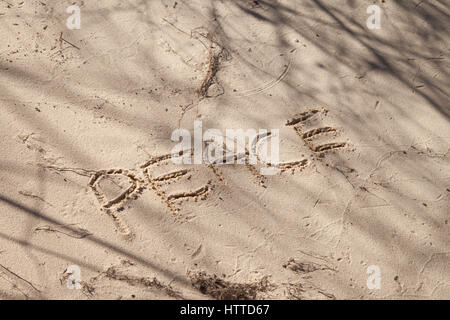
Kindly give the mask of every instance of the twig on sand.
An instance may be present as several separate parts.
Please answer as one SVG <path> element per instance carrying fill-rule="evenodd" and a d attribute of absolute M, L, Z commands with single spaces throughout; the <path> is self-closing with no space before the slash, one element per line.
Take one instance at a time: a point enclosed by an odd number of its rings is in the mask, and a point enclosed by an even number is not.
<path fill-rule="evenodd" d="M 164 18 L 161 19 L 166 22 L 179 31 L 189 36 L 190 36 L 190 34 L 183 30 L 178 27 L 173 23 Z"/>
<path fill-rule="evenodd" d="M 25 191 L 18 191 L 18 193 L 24 196 L 39 200 L 53 207 L 54 206 L 50 203 L 46 201 L 41 197 L 33 194 L 31 192 Z"/>
<path fill-rule="evenodd" d="M 25 282 L 29 285 L 35 290 L 40 293 L 41 291 L 34 286 L 31 282 L 23 278 L 17 274 L 7 268 L 1 264 L 0 265 L 0 271 L 4 271 L 2 272 L 4 273 L 15 276 L 17 278 Z"/>
<path fill-rule="evenodd" d="M 63 38 L 63 32 L 60 33 L 59 43 L 60 41 L 60 46 L 62 46 L 62 43 L 63 41 L 75 48 L 79 50 L 82 50 L 79 47 L 74 44 Z"/>
<path fill-rule="evenodd" d="M 78 239 L 82 239 L 93 234 L 89 232 L 90 231 L 80 228 L 68 228 L 66 226 L 62 226 L 63 228 L 67 228 L 71 233 L 63 231 L 53 228 L 50 226 L 40 226 L 42 227 L 37 227 L 36 226 L 35 231 L 39 231 L 54 232 L 60 233 L 70 237 Z"/>

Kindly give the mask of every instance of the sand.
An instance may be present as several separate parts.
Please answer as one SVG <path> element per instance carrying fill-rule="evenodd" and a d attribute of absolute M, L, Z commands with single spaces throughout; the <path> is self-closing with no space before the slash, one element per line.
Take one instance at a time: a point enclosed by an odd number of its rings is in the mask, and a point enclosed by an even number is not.
<path fill-rule="evenodd" d="M 116 0 L 88 1 L 0 1 L 1 170 L 0 175 L 0 299 L 450 299 L 450 129 L 448 8 L 442 1 L 370 1 L 382 8 L 380 29 L 367 29 L 367 1 L 300 1 Z M 177 144 L 169 139 L 175 129 L 184 128 L 192 132 L 195 120 L 201 120 L 205 129 L 280 129 L 280 161 L 297 163 L 272 176 L 262 176 L 257 165 L 176 165 L 163 157 Z M 67 8 L 74 3 L 80 7 L 81 28 L 71 30 L 66 27 Z M 297 114 L 314 111 L 311 117 L 302 121 Z"/>

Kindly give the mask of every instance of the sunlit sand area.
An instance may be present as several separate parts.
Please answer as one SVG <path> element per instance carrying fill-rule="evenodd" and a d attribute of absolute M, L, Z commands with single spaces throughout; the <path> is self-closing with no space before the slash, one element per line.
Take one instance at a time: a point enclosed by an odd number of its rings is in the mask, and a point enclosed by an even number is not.
<path fill-rule="evenodd" d="M 145 0 L 48 1 L 0 0 L 0 70 L 1 139 L 0 168 L 0 299 L 449 299 L 450 295 L 450 189 L 449 6 L 444 1 L 282 0 L 275 1 Z"/>

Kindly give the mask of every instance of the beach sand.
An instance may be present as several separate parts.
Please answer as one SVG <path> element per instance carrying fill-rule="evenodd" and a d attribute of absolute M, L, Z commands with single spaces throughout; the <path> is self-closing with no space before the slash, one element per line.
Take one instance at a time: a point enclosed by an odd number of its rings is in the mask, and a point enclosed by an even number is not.
<path fill-rule="evenodd" d="M 0 200 L 0 299 L 450 299 L 450 189 L 449 8 L 439 1 L 370 1 L 381 8 L 380 29 L 368 29 L 367 1 L 292 1 L 124 0 L 80 1 L 0 1 L 0 103 L 1 107 Z M 279 129 L 281 163 L 293 162 L 275 175 L 262 176 L 259 165 L 176 165 L 166 156 L 177 143 L 170 140 L 173 131 L 182 128 L 193 132 L 194 121 L 202 121 L 203 131 L 214 128 L 225 134 L 227 129 Z M 81 29 L 67 28 L 67 8 L 75 3 L 80 9 Z"/>

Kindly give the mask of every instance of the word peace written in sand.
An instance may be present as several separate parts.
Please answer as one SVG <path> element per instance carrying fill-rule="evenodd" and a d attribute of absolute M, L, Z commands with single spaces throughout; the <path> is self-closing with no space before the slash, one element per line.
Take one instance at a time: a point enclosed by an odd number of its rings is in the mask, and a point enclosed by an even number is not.
<path fill-rule="evenodd" d="M 133 236 L 131 231 L 118 212 L 123 211 L 125 202 L 132 199 L 136 199 L 147 189 L 151 189 L 175 216 L 180 212 L 184 201 L 195 201 L 208 199 L 212 190 L 219 184 L 227 185 L 227 183 L 220 169 L 220 164 L 214 164 L 191 166 L 161 172 L 160 170 L 173 166 L 173 153 L 152 158 L 136 170 L 117 169 L 101 170 L 94 173 L 90 178 L 89 185 L 99 202 L 102 210 L 112 217 L 120 232 L 127 237 Z M 337 134 L 337 129 L 329 126 L 304 129 L 314 124 L 314 119 L 321 115 L 326 116 L 328 112 L 326 109 L 310 109 L 310 110 L 297 114 L 286 122 L 286 126 L 292 127 L 310 151 L 321 156 L 328 152 L 346 147 L 346 142 L 315 143 L 317 136 L 322 135 Z M 197 183 L 197 187 L 189 190 L 175 191 L 170 190 L 173 185 L 180 186 L 179 182 L 195 184 L 193 177 L 201 170 L 209 170 L 211 178 Z M 278 167 L 280 175 L 289 170 L 293 173 L 306 167 L 310 162 L 306 159 L 299 159 L 294 161 L 279 163 Z M 113 181 L 115 176 L 126 180 L 127 188 L 121 188 L 120 194 L 108 198 L 105 185 L 107 181 Z M 261 175 L 254 165 L 246 158 L 245 167 L 254 177 L 257 184 L 264 188 L 267 177 Z M 248 158 L 248 153 L 244 156 Z"/>

